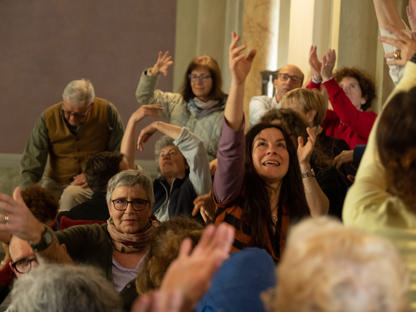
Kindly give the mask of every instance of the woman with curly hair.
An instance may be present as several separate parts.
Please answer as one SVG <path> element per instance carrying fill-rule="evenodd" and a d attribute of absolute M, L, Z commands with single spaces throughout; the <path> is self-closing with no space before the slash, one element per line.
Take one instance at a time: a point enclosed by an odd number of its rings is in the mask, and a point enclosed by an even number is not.
<path fill-rule="evenodd" d="M 329 49 L 323 57 L 322 62 L 319 62 L 316 51 L 316 46 L 312 46 L 310 52 L 309 62 L 311 66 L 312 75 L 312 79 L 308 86 L 309 89 L 320 88 L 321 82 L 327 91 L 333 110 L 327 110 L 325 119 L 321 125 L 326 135 L 345 140 L 352 150 L 357 145 L 366 144 L 372 127 L 377 116 L 374 112 L 366 111 L 371 105 L 371 101 L 375 98 L 375 90 L 374 83 L 362 72 L 355 68 L 344 68 L 338 71 L 333 75 L 333 69 L 335 65 L 336 57 L 335 50 Z"/>

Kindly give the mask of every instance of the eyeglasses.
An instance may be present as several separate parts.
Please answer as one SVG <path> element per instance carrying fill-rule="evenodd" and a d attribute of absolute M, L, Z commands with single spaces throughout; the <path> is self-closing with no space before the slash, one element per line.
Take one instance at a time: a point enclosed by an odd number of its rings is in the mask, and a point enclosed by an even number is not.
<path fill-rule="evenodd" d="M 300 77 L 292 75 L 290 75 L 286 73 L 278 73 L 278 77 L 283 81 L 288 81 L 286 80 L 291 79 L 293 82 L 300 83 L 302 79 Z"/>
<path fill-rule="evenodd" d="M 207 74 L 202 74 L 198 76 L 198 75 L 193 74 L 189 74 L 188 77 L 191 81 L 193 81 L 200 80 L 205 81 L 211 78 L 211 75 Z"/>
<path fill-rule="evenodd" d="M 90 104 L 85 112 L 85 113 L 74 112 L 66 110 L 63 108 L 62 107 L 62 112 L 65 118 L 68 119 L 72 116 L 74 119 L 78 119 L 78 120 L 86 118 L 90 110 L 91 106 Z"/>
<path fill-rule="evenodd" d="M 33 262 L 38 263 L 36 257 L 31 257 L 33 258 L 23 258 L 16 261 L 11 264 L 15 271 L 16 271 L 21 274 L 24 274 L 29 272 L 32 268 L 32 264 Z"/>
<path fill-rule="evenodd" d="M 161 158 L 165 157 L 166 156 L 173 156 L 178 155 L 178 151 L 175 149 L 173 148 L 171 149 L 166 152 L 161 152 L 159 156 Z"/>
<path fill-rule="evenodd" d="M 129 203 L 130 203 L 132 207 L 135 211 L 139 211 L 145 209 L 150 203 L 150 201 L 145 199 L 137 198 L 130 201 L 120 198 L 121 199 L 116 199 L 112 200 L 113 205 L 116 210 L 122 211 L 126 210 Z"/>

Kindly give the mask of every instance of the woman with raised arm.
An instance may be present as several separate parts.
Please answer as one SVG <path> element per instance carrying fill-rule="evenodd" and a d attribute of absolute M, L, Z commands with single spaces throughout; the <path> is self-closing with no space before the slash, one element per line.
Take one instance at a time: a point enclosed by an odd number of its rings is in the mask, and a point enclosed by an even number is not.
<path fill-rule="evenodd" d="M 153 67 L 146 70 L 142 73 L 136 91 L 136 99 L 140 105 L 147 104 L 159 104 L 164 108 L 161 112 L 163 116 L 168 118 L 169 123 L 175 124 L 179 126 L 185 126 L 202 140 L 209 156 L 209 160 L 216 158 L 217 146 L 221 131 L 221 125 L 226 98 L 226 94 L 222 90 L 222 81 L 220 68 L 215 60 L 209 56 L 199 56 L 192 60 L 185 73 L 184 81 L 181 93 L 164 92 L 156 89 L 156 86 L 159 74 L 163 73 L 166 77 L 168 68 L 173 64 L 172 58 L 167 51 L 165 53 L 159 52 L 157 60 Z"/>
<path fill-rule="evenodd" d="M 243 99 L 245 79 L 250 69 L 256 51 L 252 50 L 247 56 L 241 53 L 247 46 L 238 44 L 239 37 L 233 32 L 229 52 L 229 64 L 232 75 L 231 87 L 224 114 L 222 133 L 218 147 L 218 166 L 215 174 L 213 190 L 216 204 L 216 214 L 215 223 L 227 222 L 235 227 L 236 233 L 232 251 L 236 251 L 249 246 L 264 248 L 271 254 L 276 262 L 279 258 L 284 246 L 289 225 L 294 222 L 309 214 L 302 182 L 296 150 L 286 132 L 276 125 L 266 124 L 255 125 L 244 137 Z M 308 141 L 304 146 L 312 144 Z"/>
<path fill-rule="evenodd" d="M 310 50 L 309 61 L 312 73 L 312 79 L 307 88 L 310 89 L 319 89 L 322 83 L 328 94 L 333 110 L 327 110 L 325 119 L 322 124 L 322 128 L 326 135 L 344 140 L 352 150 L 357 145 L 366 144 L 373 124 L 377 116 L 374 112 L 366 111 L 371 105 L 371 101 L 375 98 L 375 90 L 374 83 L 362 72 L 355 68 L 344 68 L 338 71 L 333 74 L 336 58 L 335 50 L 331 49 L 326 52 L 323 57 L 321 62 L 317 56 L 317 46 L 312 46 Z"/>

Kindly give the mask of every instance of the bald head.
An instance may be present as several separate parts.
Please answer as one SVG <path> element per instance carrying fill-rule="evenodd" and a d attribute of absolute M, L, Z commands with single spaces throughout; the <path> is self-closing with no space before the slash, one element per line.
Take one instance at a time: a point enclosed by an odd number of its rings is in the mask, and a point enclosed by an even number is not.
<path fill-rule="evenodd" d="M 274 86 L 276 91 L 275 95 L 276 97 L 276 101 L 279 103 L 284 94 L 285 94 L 289 91 L 302 86 L 304 78 L 304 74 L 296 65 L 288 64 L 279 69 L 278 73 L 278 77 L 274 81 Z"/>

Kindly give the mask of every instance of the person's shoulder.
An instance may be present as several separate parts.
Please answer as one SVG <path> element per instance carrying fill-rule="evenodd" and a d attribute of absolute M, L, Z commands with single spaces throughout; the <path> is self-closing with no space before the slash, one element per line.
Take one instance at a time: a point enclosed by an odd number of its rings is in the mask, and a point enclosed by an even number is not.
<path fill-rule="evenodd" d="M 268 103 L 272 102 L 272 98 L 269 97 L 264 95 L 260 95 L 262 96 L 255 96 L 250 99 L 250 104 L 253 103 L 257 102 Z"/>

